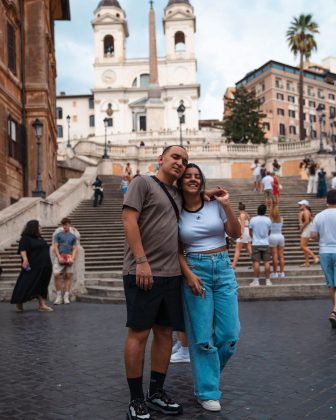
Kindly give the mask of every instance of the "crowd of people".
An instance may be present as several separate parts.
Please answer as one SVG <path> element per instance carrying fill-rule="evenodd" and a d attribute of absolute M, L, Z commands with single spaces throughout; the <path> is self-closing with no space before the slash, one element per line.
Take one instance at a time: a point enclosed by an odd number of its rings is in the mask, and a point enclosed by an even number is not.
<path fill-rule="evenodd" d="M 305 157 L 300 163 L 300 175 L 302 180 L 307 180 L 307 194 L 314 194 L 318 198 L 326 198 L 329 187 L 328 189 L 328 175 L 324 168 L 317 162 L 316 162 L 310 157 Z M 336 172 L 332 172 L 331 174 L 330 189 L 336 189 Z"/>

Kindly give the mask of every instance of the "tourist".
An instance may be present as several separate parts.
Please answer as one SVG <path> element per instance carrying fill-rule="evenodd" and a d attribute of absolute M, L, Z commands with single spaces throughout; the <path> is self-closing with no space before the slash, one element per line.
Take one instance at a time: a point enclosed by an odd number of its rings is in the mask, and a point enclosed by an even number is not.
<path fill-rule="evenodd" d="M 311 230 L 311 237 L 314 239 L 319 240 L 319 247 L 320 263 L 324 273 L 332 304 L 332 310 L 329 319 L 333 328 L 336 328 L 336 190 L 330 190 L 327 195 L 327 208 L 315 216 Z"/>
<path fill-rule="evenodd" d="M 75 234 L 71 233 L 71 220 L 68 218 L 63 218 L 61 222 L 62 226 L 62 230 L 55 234 L 54 238 L 54 246 L 55 258 L 53 268 L 56 293 L 56 299 L 54 302 L 55 305 L 66 304 L 70 304 L 71 281 L 73 272 L 73 266 L 77 253 L 77 240 Z M 62 296 L 62 277 L 64 274 L 64 296 Z"/>
<path fill-rule="evenodd" d="M 317 190 L 316 177 L 317 166 L 315 162 L 311 160 L 307 168 L 308 178 L 307 190 L 307 194 L 316 194 Z"/>
<path fill-rule="evenodd" d="M 273 179 L 273 185 L 272 190 L 273 200 L 274 204 L 279 205 L 280 201 L 280 191 L 282 188 L 282 186 L 280 185 L 278 176 L 274 173 L 271 174 L 271 175 Z"/>
<path fill-rule="evenodd" d="M 269 238 L 269 234 L 271 226 L 271 220 L 266 215 L 267 208 L 265 204 L 260 204 L 257 210 L 258 215 L 252 218 L 249 225 L 250 233 L 252 240 L 252 258 L 254 274 L 254 278 L 250 285 L 252 287 L 260 286 L 259 276 L 260 272 L 260 262 L 263 261 L 264 265 L 266 284 L 267 287 L 272 285 L 270 278 L 270 257 Z"/>
<path fill-rule="evenodd" d="M 127 322 L 128 332 L 125 348 L 125 362 L 127 379 L 130 391 L 130 403 L 128 409 L 128 419 L 150 419 L 149 408 L 171 416 L 183 413 L 182 406 L 169 398 L 163 388 L 172 348 L 172 330 L 180 331 L 184 329 L 181 294 L 181 271 L 178 259 L 178 224 L 179 210 L 182 204 L 181 197 L 173 183 L 182 176 L 188 161 L 187 151 L 179 146 L 168 146 L 159 158 L 160 168 L 156 179 L 148 176 L 140 176 L 133 180 L 124 199 L 122 217 L 126 239 L 126 246 L 123 269 L 125 293 L 127 306 Z M 153 333 L 150 384 L 145 402 L 142 384 L 144 356 L 147 340 L 152 329 Z"/>
<path fill-rule="evenodd" d="M 141 175 L 139 168 L 138 170 L 137 168 L 136 173 L 133 178 L 133 179 Z"/>
<path fill-rule="evenodd" d="M 308 173 L 306 164 L 304 160 L 302 161 L 301 161 L 299 166 L 300 172 L 301 181 L 302 180 L 306 180 L 304 181 L 308 180 Z"/>
<path fill-rule="evenodd" d="M 314 264 L 319 264 L 319 259 L 314 253 L 308 246 L 308 241 L 310 240 L 312 224 L 313 217 L 311 209 L 308 200 L 302 200 L 298 202 L 299 208 L 299 226 L 301 234 L 300 242 L 300 246 L 304 254 L 305 262 L 300 266 L 305 267 L 309 267 L 310 265 L 309 261 L 309 257 L 313 257 Z"/>
<path fill-rule="evenodd" d="M 332 175 L 331 185 L 331 189 L 332 189 L 336 190 L 336 172 L 333 172 Z"/>
<path fill-rule="evenodd" d="M 252 175 L 253 175 L 254 187 L 254 191 L 256 192 L 260 192 L 261 184 L 260 185 L 261 181 L 260 167 L 259 160 L 257 159 L 255 159 L 254 164 L 251 165 Z"/>
<path fill-rule="evenodd" d="M 103 201 L 104 194 L 103 193 L 103 184 L 101 179 L 97 176 L 95 181 L 92 185 L 94 189 L 94 201 L 93 206 L 96 207 L 97 207 L 98 204 L 101 205 Z"/>
<path fill-rule="evenodd" d="M 317 195 L 316 193 L 317 198 L 322 198 L 326 197 L 327 193 L 327 192 L 326 171 L 321 167 L 317 172 L 318 181 L 317 190 Z"/>
<path fill-rule="evenodd" d="M 266 163 L 263 163 L 260 168 L 261 181 L 264 177 L 266 177 L 267 174 Z"/>
<path fill-rule="evenodd" d="M 265 202 L 267 206 L 270 206 L 272 202 L 273 195 L 273 177 L 272 177 L 270 172 L 268 170 L 265 177 L 263 177 L 261 182 L 262 188 L 264 192 L 265 198 Z"/>
<path fill-rule="evenodd" d="M 123 176 L 120 184 L 120 189 L 124 195 L 125 193 L 126 195 L 127 189 L 128 191 L 129 182 L 127 177 L 125 176 Z"/>
<path fill-rule="evenodd" d="M 188 341 L 186 333 L 181 331 L 177 331 L 179 332 L 176 332 L 177 339 L 175 343 L 172 348 L 172 354 L 170 360 L 171 363 L 189 363 L 190 361 L 190 356 L 188 344 Z"/>
<path fill-rule="evenodd" d="M 270 278 L 285 278 L 284 267 L 285 266 L 284 253 L 285 239 L 283 233 L 282 235 L 283 220 L 280 214 L 278 206 L 274 203 L 270 210 L 270 219 L 272 223 L 270 229 L 269 244 L 271 251 L 272 257 L 273 273 L 271 273 Z M 281 269 L 278 273 L 278 266 Z"/>
<path fill-rule="evenodd" d="M 132 169 L 130 163 L 127 163 L 125 169 L 124 174 L 124 178 L 125 176 L 129 184 L 131 182 L 133 175 Z"/>
<path fill-rule="evenodd" d="M 281 175 L 280 174 L 280 170 L 281 166 L 278 162 L 277 159 L 274 159 L 272 165 L 272 172 L 277 176 Z"/>
<path fill-rule="evenodd" d="M 54 310 L 48 306 L 45 301 L 47 299 L 48 289 L 52 274 L 52 262 L 51 262 L 49 246 L 45 240 L 41 237 L 41 228 L 38 220 L 29 220 L 22 233 L 18 248 L 18 252 L 21 257 L 21 271 L 15 285 L 11 299 L 11 303 L 16 305 L 17 312 L 22 312 L 24 303 L 33 299 L 38 299 L 39 304 L 38 309 L 41 312 L 50 312 Z"/>
<path fill-rule="evenodd" d="M 230 358 L 235 353 L 239 338 L 240 326 L 238 314 L 237 283 L 227 250 L 226 243 L 226 235 L 237 239 L 241 234 L 241 227 L 231 207 L 228 193 L 220 188 L 220 195 L 213 201 L 205 202 L 203 196 L 205 185 L 205 179 L 199 167 L 194 164 L 188 164 L 183 176 L 178 181 L 178 185 L 183 194 L 183 207 L 180 218 L 179 227 L 179 237 L 181 244 L 179 256 L 182 270 L 184 277 L 183 288 L 185 324 L 187 334 L 194 381 L 194 392 L 198 402 L 204 409 L 211 411 L 221 411 L 220 399 L 221 395 L 220 386 L 220 374 Z"/>
<path fill-rule="evenodd" d="M 249 231 L 249 224 L 250 218 L 249 214 L 245 211 L 245 204 L 240 201 L 238 207 L 239 211 L 239 215 L 238 219 L 240 223 L 241 229 L 241 236 L 236 241 L 235 251 L 234 258 L 231 266 L 235 269 L 237 265 L 240 255 L 242 249 L 246 249 L 246 250 L 251 258 L 252 253 L 252 249 L 251 242 L 252 242 Z"/>

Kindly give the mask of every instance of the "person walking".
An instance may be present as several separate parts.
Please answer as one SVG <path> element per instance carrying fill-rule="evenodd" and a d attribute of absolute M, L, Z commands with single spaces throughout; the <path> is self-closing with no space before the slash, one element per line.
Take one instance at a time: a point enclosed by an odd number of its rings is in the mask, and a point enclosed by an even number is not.
<path fill-rule="evenodd" d="M 203 196 L 205 185 L 205 179 L 201 170 L 197 165 L 190 163 L 177 183 L 183 194 L 183 206 L 179 223 L 179 237 L 181 244 L 179 255 L 180 263 L 184 277 L 183 288 L 185 328 L 187 333 L 194 383 L 194 393 L 199 404 L 205 409 L 211 411 L 221 411 L 220 399 L 221 393 L 219 386 L 221 373 L 229 360 L 236 351 L 239 338 L 240 326 L 238 313 L 237 282 L 231 264 L 226 245 L 226 235 L 237 239 L 241 234 L 241 226 L 232 209 L 227 191 L 220 189 L 219 194 L 214 201 L 205 202 Z"/>
<path fill-rule="evenodd" d="M 249 225 L 250 217 L 246 210 L 245 204 L 240 201 L 238 207 L 239 211 L 239 215 L 238 219 L 241 227 L 241 236 L 236 241 L 235 252 L 232 264 L 232 267 L 235 269 L 237 265 L 242 249 L 246 249 L 250 258 L 252 254 L 252 246 L 251 244 L 252 240 L 250 236 L 249 229 Z"/>
<path fill-rule="evenodd" d="M 130 392 L 130 401 L 127 414 L 129 420 L 150 418 L 148 407 L 167 415 L 183 414 L 182 406 L 168 397 L 164 389 L 164 383 L 172 349 L 172 330 L 184 331 L 181 292 L 181 271 L 178 259 L 178 220 L 182 202 L 179 192 L 173 185 L 176 180 L 182 176 L 188 162 L 187 150 L 180 146 L 168 146 L 159 158 L 160 168 L 157 177 L 139 176 L 132 181 L 124 198 L 122 218 L 126 239 L 126 245 L 123 269 L 123 278 L 127 308 L 127 322 L 128 332 L 124 352 L 127 380 Z M 145 399 L 143 391 L 143 367 L 146 344 L 151 331 L 153 331 L 153 340 L 151 354 L 151 364 L 150 385 Z"/>
<path fill-rule="evenodd" d="M 317 185 L 316 180 L 316 176 L 317 166 L 315 162 L 311 160 L 308 165 L 307 169 L 308 175 L 307 194 L 316 194 L 317 190 L 316 189 Z"/>
<path fill-rule="evenodd" d="M 318 170 L 317 174 L 318 180 L 317 191 L 317 195 L 316 193 L 317 198 L 325 198 L 327 194 L 327 188 L 326 175 L 326 171 L 322 167 Z"/>
<path fill-rule="evenodd" d="M 254 274 L 254 278 L 250 285 L 252 287 L 260 286 L 259 276 L 260 272 L 260 262 L 263 261 L 264 265 L 266 284 L 266 286 L 272 286 L 272 283 L 270 279 L 270 257 L 269 238 L 269 234 L 271 226 L 271 220 L 266 215 L 267 208 L 265 204 L 260 204 L 257 210 L 258 215 L 252 218 L 249 225 L 250 235 L 252 238 L 252 258 Z"/>
<path fill-rule="evenodd" d="M 103 184 L 101 179 L 97 176 L 95 181 L 92 185 L 94 189 L 94 201 L 93 206 L 96 207 L 97 207 L 98 203 L 100 205 L 102 205 L 103 200 L 104 196 L 103 191 Z"/>
<path fill-rule="evenodd" d="M 56 255 L 53 267 L 56 295 L 56 300 L 54 301 L 54 305 L 66 304 L 70 304 L 71 281 L 73 272 L 73 266 L 77 253 L 77 240 L 75 234 L 71 233 L 71 220 L 68 218 L 63 218 L 61 222 L 63 230 L 54 235 L 54 251 Z M 61 276 L 64 276 L 64 295 L 62 298 L 62 281 Z"/>
<path fill-rule="evenodd" d="M 271 206 L 273 195 L 272 196 L 273 190 L 273 184 L 274 180 L 269 171 L 267 171 L 265 177 L 263 177 L 261 182 L 262 188 L 263 192 L 264 190 L 265 200 L 266 206 Z"/>
<path fill-rule="evenodd" d="M 127 176 L 123 176 L 120 184 L 120 189 L 124 195 L 125 193 L 126 195 L 126 191 L 127 193 L 129 183 L 128 178 Z"/>
<path fill-rule="evenodd" d="M 124 174 L 124 178 L 125 176 L 127 180 L 129 184 L 130 183 L 133 177 L 133 173 L 130 163 L 127 163 L 125 169 Z"/>
<path fill-rule="evenodd" d="M 312 239 L 319 240 L 319 247 L 320 263 L 325 276 L 327 286 L 332 303 L 332 309 L 329 316 L 329 320 L 333 328 L 336 328 L 336 190 L 330 190 L 327 195 L 327 209 L 324 210 L 316 215 L 313 222 L 311 230 L 311 235 Z"/>
<path fill-rule="evenodd" d="M 283 219 L 280 214 L 279 209 L 277 205 L 272 205 L 270 211 L 271 229 L 270 227 L 269 245 L 271 250 L 272 258 L 273 271 L 270 276 L 270 278 L 284 278 L 285 276 L 284 270 L 285 264 L 284 253 L 285 239 L 282 233 L 283 223 Z M 278 274 L 278 266 L 280 270 Z"/>
<path fill-rule="evenodd" d="M 261 169 L 260 164 L 258 159 L 255 159 L 254 163 L 251 166 L 252 173 L 253 177 L 254 185 L 254 191 L 256 192 L 260 192 L 261 184 L 260 186 L 261 180 Z"/>
<path fill-rule="evenodd" d="M 272 171 L 277 177 L 280 176 L 280 171 L 281 165 L 278 163 L 277 159 L 274 159 L 272 165 Z"/>
<path fill-rule="evenodd" d="M 41 312 L 50 312 L 54 310 L 46 304 L 48 289 L 52 274 L 52 265 L 48 243 L 41 237 L 41 228 L 38 220 L 29 220 L 23 230 L 19 244 L 18 251 L 21 257 L 21 271 L 16 282 L 11 299 L 11 304 L 16 304 L 17 312 L 22 312 L 24 303 L 37 298 L 39 303 L 38 310 Z"/>
<path fill-rule="evenodd" d="M 314 261 L 314 265 L 319 263 L 319 259 L 314 253 L 308 246 L 308 243 L 310 239 L 311 233 L 312 223 L 313 217 L 309 201 L 307 200 L 302 200 L 298 202 L 299 208 L 299 226 L 301 234 L 300 242 L 300 246 L 304 254 L 305 262 L 300 266 L 305 267 L 310 267 L 309 257 L 312 257 Z"/>
<path fill-rule="evenodd" d="M 271 174 L 271 175 L 273 179 L 273 189 L 272 187 L 273 202 L 274 204 L 279 205 L 280 201 L 280 191 L 282 187 L 279 182 L 279 180 L 278 176 L 274 173 Z"/>

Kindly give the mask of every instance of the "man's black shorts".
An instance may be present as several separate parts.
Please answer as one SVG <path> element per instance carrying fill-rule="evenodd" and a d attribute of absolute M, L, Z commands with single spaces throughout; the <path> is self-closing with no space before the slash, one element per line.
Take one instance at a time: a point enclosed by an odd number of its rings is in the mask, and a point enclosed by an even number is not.
<path fill-rule="evenodd" d="M 147 330 L 152 328 L 154 324 L 171 327 L 175 330 L 180 331 L 184 331 L 182 300 L 181 289 L 182 276 L 168 277 L 154 277 L 154 283 L 152 289 L 148 291 L 138 288 L 136 284 L 136 275 L 126 275 L 123 278 L 127 307 L 127 321 L 126 326 L 135 330 Z"/>

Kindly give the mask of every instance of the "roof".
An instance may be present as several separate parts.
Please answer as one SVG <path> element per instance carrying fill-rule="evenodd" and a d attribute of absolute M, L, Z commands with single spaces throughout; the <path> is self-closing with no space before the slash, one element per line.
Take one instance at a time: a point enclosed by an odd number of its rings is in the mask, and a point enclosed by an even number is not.
<path fill-rule="evenodd" d="M 189 1 L 190 0 L 169 0 L 169 1 L 166 7 L 173 6 L 171 5 L 178 4 L 184 4 L 191 5 Z"/>
<path fill-rule="evenodd" d="M 122 10 L 122 9 L 118 0 L 101 0 L 98 5 L 97 8 L 109 6 L 113 6 L 118 8 Z"/>

